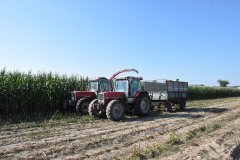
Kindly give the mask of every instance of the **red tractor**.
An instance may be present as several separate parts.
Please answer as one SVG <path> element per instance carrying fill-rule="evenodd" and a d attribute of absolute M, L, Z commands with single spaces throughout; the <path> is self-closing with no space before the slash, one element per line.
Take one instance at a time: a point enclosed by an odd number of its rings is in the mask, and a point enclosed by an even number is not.
<path fill-rule="evenodd" d="M 181 111 L 186 107 L 186 100 L 188 92 L 188 82 L 180 82 L 179 80 L 171 81 L 167 80 L 163 83 L 155 81 L 144 81 L 141 83 L 142 78 L 138 77 L 130 77 L 130 76 L 122 78 L 116 78 L 114 77 L 126 70 L 118 72 L 111 77 L 110 80 L 114 78 L 113 83 L 113 92 L 103 92 L 98 94 L 97 98 L 92 101 L 89 106 L 89 115 L 94 116 L 100 117 L 107 116 L 108 119 L 112 120 L 117 121 L 122 119 L 125 113 L 134 113 L 138 116 L 144 116 L 149 115 L 150 111 L 153 107 L 158 107 L 162 106 L 166 108 L 167 111 L 172 112 L 172 106 L 178 105 Z M 131 71 L 137 71 L 133 69 Z"/>
<path fill-rule="evenodd" d="M 96 99 L 98 94 L 102 92 L 110 92 L 112 89 L 112 79 L 118 74 L 123 72 L 136 71 L 135 69 L 124 69 L 112 75 L 112 76 L 110 79 L 110 80 L 104 77 L 98 77 L 100 78 L 90 80 L 87 91 L 75 91 L 71 92 L 71 97 L 67 98 L 64 103 L 64 110 L 67 111 L 75 111 L 75 108 L 78 114 L 87 114 L 88 112 L 88 108 L 89 104 L 92 100 Z"/>
<path fill-rule="evenodd" d="M 87 91 L 75 91 L 71 92 L 71 97 L 67 98 L 64 103 L 64 110 L 67 111 L 75 111 L 76 108 L 77 113 L 82 114 L 88 114 L 88 107 L 90 102 L 94 99 L 96 99 L 98 93 L 101 92 L 111 91 L 111 84 L 109 80 L 107 78 L 103 77 L 98 77 L 100 78 L 90 80 Z"/>
<path fill-rule="evenodd" d="M 113 80 L 114 82 L 114 90 L 111 92 L 107 92 L 99 93 L 97 99 L 94 100 L 90 103 L 89 108 L 89 114 L 92 116 L 101 117 L 105 115 L 106 115 L 108 119 L 115 121 L 121 120 L 126 112 L 134 112 L 138 116 L 145 116 L 149 114 L 150 113 L 151 105 L 151 101 L 148 92 L 144 91 L 141 90 L 141 85 L 140 81 L 143 79 L 139 77 L 125 77 L 123 78 L 117 78 Z M 122 72 L 120 71 L 112 77 L 110 78 L 112 79 L 117 75 Z"/>

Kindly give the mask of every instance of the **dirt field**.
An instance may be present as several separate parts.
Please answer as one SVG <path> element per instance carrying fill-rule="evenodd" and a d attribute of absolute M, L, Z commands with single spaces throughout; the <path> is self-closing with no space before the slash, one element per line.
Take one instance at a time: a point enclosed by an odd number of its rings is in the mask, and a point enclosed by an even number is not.
<path fill-rule="evenodd" d="M 118 122 L 114 122 L 104 119 L 91 119 L 89 116 L 51 120 L 37 123 L 2 124 L 0 131 L 0 159 L 240 159 L 240 98 L 228 98 L 223 99 L 199 101 L 195 101 L 187 103 L 187 109 L 183 112 L 177 112 L 169 113 L 157 111 L 152 112 L 149 117 L 141 118 L 131 116 L 127 116 L 123 121 Z"/>

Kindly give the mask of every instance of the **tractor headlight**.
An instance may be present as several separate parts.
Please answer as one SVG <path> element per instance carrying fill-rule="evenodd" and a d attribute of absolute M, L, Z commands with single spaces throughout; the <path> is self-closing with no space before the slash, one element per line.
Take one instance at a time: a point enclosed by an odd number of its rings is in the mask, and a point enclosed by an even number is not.
<path fill-rule="evenodd" d="M 103 93 L 99 93 L 98 96 L 98 102 L 102 104 L 104 104 L 104 94 Z"/>

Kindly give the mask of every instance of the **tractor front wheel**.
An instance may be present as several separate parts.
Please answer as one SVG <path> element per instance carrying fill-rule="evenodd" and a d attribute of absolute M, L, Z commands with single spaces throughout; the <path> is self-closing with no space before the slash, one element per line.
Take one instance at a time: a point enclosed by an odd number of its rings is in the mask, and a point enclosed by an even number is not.
<path fill-rule="evenodd" d="M 114 121 L 118 121 L 122 119 L 124 115 L 125 111 L 124 105 L 118 100 L 113 100 L 109 102 L 107 106 L 106 111 L 107 118 Z"/>
<path fill-rule="evenodd" d="M 104 112 L 100 110 L 97 110 L 93 107 L 98 104 L 98 99 L 94 99 L 89 105 L 88 110 L 89 115 L 92 116 L 100 118 L 104 118 L 105 116 L 105 112 Z"/>
<path fill-rule="evenodd" d="M 89 100 L 82 98 L 84 99 L 80 99 L 77 103 L 76 108 L 76 110 L 79 115 L 84 114 L 82 115 L 87 114 L 88 114 L 88 108 L 90 103 Z"/>

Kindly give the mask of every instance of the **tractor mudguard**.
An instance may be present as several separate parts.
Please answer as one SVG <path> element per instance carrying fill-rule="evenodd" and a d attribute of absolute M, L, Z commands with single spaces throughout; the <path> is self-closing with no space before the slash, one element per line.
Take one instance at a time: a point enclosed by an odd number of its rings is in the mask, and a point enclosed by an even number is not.
<path fill-rule="evenodd" d="M 149 96 L 148 93 L 149 92 L 143 91 L 137 91 L 137 92 L 133 100 L 133 102 L 134 104 L 138 97 L 140 97 L 141 95 L 145 95 Z"/>

